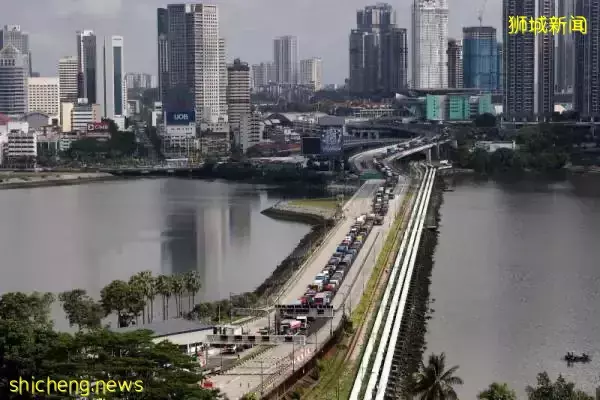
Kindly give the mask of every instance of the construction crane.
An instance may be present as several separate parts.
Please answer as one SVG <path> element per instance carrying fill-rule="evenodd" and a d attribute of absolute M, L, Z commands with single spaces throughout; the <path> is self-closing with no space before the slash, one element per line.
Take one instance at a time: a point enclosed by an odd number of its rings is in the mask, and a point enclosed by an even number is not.
<path fill-rule="evenodd" d="M 487 3 L 487 0 L 484 0 L 482 5 L 478 13 L 478 17 L 480 30 L 478 34 L 478 55 L 477 55 L 479 63 L 477 74 L 477 88 L 481 88 L 481 79 L 483 71 L 484 66 L 483 59 L 483 55 L 481 54 L 482 28 L 483 15 L 485 11 L 485 7 Z"/>

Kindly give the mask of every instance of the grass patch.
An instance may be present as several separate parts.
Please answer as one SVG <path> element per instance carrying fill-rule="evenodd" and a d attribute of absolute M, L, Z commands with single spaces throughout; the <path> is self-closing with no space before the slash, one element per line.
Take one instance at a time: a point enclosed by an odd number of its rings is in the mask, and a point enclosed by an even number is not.
<path fill-rule="evenodd" d="M 348 399 L 366 346 L 366 342 L 362 344 L 360 355 L 354 362 L 348 365 L 345 361 L 349 351 L 348 347 L 353 337 L 346 335 L 342 341 L 337 347 L 334 356 L 323 361 L 319 382 L 304 398 L 317 400 L 336 399 Z M 396 253 L 400 245 L 400 241 L 396 239 L 402 227 L 404 218 L 402 218 L 404 211 L 410 202 L 413 193 L 408 191 L 403 200 L 402 209 L 388 233 L 383 247 L 377 258 L 376 263 L 358 305 L 350 315 L 351 327 L 357 327 L 361 324 L 370 322 L 365 319 L 376 291 L 379 277 L 383 269 L 388 267 L 388 260 L 392 254 Z M 370 324 L 364 338 L 370 337 L 372 328 Z M 378 303 L 382 299 L 377 299 Z"/>
<path fill-rule="evenodd" d="M 324 209 L 335 210 L 339 203 L 336 199 L 326 198 L 319 199 L 296 199 L 288 201 L 289 205 L 297 207 L 316 208 L 320 208 Z"/>

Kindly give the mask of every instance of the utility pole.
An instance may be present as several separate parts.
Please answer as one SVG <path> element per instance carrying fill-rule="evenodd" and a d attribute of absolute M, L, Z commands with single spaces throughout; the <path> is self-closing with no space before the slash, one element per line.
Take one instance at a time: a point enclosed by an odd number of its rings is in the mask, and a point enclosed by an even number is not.
<path fill-rule="evenodd" d="M 261 388 L 260 392 L 261 398 L 263 397 L 264 393 L 264 371 L 263 367 L 264 361 L 263 359 L 260 360 L 261 370 Z"/>

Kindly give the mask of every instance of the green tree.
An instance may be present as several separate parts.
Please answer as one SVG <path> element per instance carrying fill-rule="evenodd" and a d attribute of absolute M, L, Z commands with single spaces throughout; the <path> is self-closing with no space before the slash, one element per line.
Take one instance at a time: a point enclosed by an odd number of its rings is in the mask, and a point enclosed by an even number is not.
<path fill-rule="evenodd" d="M 483 400 L 517 400 L 516 393 L 511 389 L 510 389 L 506 383 L 499 383 L 493 382 L 487 389 L 478 394 L 478 399 Z"/>
<path fill-rule="evenodd" d="M 185 274 L 185 289 L 188 293 L 189 297 L 188 311 L 192 311 L 195 304 L 195 297 L 199 290 L 201 289 L 202 285 L 200 274 L 195 270 L 191 270 Z"/>
<path fill-rule="evenodd" d="M 179 317 L 183 314 L 182 309 L 182 297 L 185 290 L 185 277 L 182 275 L 176 274 L 178 275 L 172 275 L 168 278 L 170 278 L 176 305 L 177 316 Z"/>
<path fill-rule="evenodd" d="M 446 362 L 445 353 L 439 355 L 431 354 L 426 365 L 422 361 L 418 372 L 414 374 L 409 380 L 408 387 L 410 393 L 417 396 L 421 400 L 457 400 L 457 395 L 454 386 L 463 384 L 463 380 L 453 374 L 460 368 L 455 365 L 446 371 Z"/>
<path fill-rule="evenodd" d="M 555 383 L 552 381 L 546 371 L 537 375 L 537 386 L 535 387 L 528 386 L 526 390 L 529 400 L 593 400 L 594 398 L 582 391 L 575 388 L 575 384 L 571 382 L 567 382 L 560 374 Z"/>
<path fill-rule="evenodd" d="M 153 312 L 153 305 L 156 295 L 156 279 L 152 275 L 151 271 L 145 270 L 147 271 L 142 271 L 134 275 L 130 278 L 129 285 L 137 288 L 143 292 L 145 307 L 142 312 L 143 323 L 152 322 Z"/>
<path fill-rule="evenodd" d="M 97 302 L 86 294 L 86 291 L 82 289 L 74 289 L 76 290 L 67 291 L 60 293 L 58 297 L 66 314 L 70 324 L 70 326 L 77 325 L 80 330 L 85 328 L 90 329 L 96 329 L 101 327 L 101 322 L 104 315 L 103 307 Z"/>
<path fill-rule="evenodd" d="M 51 321 L 49 317 L 50 308 L 55 299 L 54 295 L 50 293 L 43 293 L 35 292 L 29 295 L 21 292 L 10 292 L 0 296 L 0 319 L 19 321 L 31 321 L 37 324 L 51 326 Z"/>
<path fill-rule="evenodd" d="M 113 312 L 117 313 L 119 327 L 124 327 L 129 326 L 137 314 L 136 313 L 139 308 L 139 291 L 137 288 L 133 288 L 126 282 L 120 280 L 116 280 L 105 286 L 101 291 L 101 304 L 105 312 L 105 316 L 109 315 Z"/>
<path fill-rule="evenodd" d="M 492 127 L 496 126 L 497 120 L 495 116 L 493 114 L 489 113 L 485 113 L 477 115 L 473 122 L 476 127 Z"/>
<path fill-rule="evenodd" d="M 172 282 L 169 276 L 165 275 L 161 275 L 157 278 L 156 285 L 156 292 L 162 296 L 163 320 L 169 319 L 168 318 L 169 300 L 173 294 L 173 287 Z"/>

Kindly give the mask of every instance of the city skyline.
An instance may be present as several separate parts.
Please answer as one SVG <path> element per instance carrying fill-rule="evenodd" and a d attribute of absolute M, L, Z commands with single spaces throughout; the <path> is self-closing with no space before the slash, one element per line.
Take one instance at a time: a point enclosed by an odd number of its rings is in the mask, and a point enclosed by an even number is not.
<path fill-rule="evenodd" d="M 315 0 L 307 0 L 300 3 L 290 1 L 256 0 L 251 4 L 235 0 L 223 0 L 203 3 L 218 5 L 220 12 L 220 28 L 227 44 L 227 62 L 232 62 L 234 58 L 240 58 L 250 64 L 273 60 L 273 38 L 293 34 L 301 44 L 299 59 L 318 57 L 323 59 L 323 83 L 343 83 L 348 76 L 348 30 L 355 26 L 357 10 L 376 3 L 362 0 L 337 0 L 324 4 Z M 32 11 L 15 0 L 5 0 L 2 24 L 17 24 L 30 34 L 30 45 L 33 56 L 33 70 L 44 76 L 57 76 L 59 58 L 74 55 L 73 34 L 82 27 L 93 30 L 99 38 L 115 35 L 123 36 L 128 43 L 126 72 L 141 72 L 157 75 L 156 20 L 156 8 L 166 6 L 169 2 L 153 0 L 108 0 L 100 6 L 90 1 L 79 1 L 77 8 L 68 0 L 54 0 L 41 4 Z M 463 26 L 473 26 L 477 24 L 478 7 L 467 7 L 466 0 L 449 0 L 449 38 L 461 39 Z M 484 15 L 484 25 L 493 26 L 501 31 L 502 0 L 489 0 Z M 394 1 L 389 3 L 398 13 L 397 26 L 408 30 L 410 39 L 410 5 Z M 294 15 L 294 18 L 274 18 L 270 24 L 261 24 L 265 9 L 276 15 Z M 336 25 L 332 27 L 331 13 L 335 14 Z M 135 15 L 138 23 L 131 24 L 131 15 Z M 316 7 L 323 12 L 314 13 Z"/>

